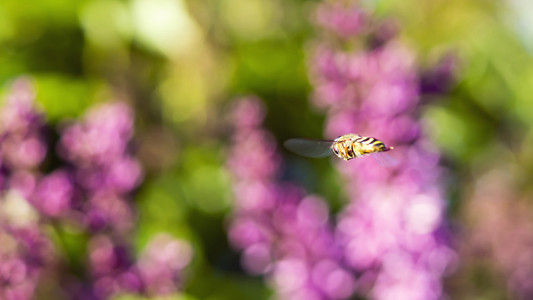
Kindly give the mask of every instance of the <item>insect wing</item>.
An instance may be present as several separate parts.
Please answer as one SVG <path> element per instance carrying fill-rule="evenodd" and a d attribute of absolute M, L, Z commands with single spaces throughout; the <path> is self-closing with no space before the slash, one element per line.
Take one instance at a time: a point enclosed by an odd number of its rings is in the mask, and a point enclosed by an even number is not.
<path fill-rule="evenodd" d="M 293 152 L 306 157 L 318 158 L 322 157 L 326 157 L 332 153 L 331 146 L 333 141 L 297 138 L 295 139 L 290 139 L 284 142 L 285 147 Z"/>
<path fill-rule="evenodd" d="M 398 165 L 399 161 L 390 155 L 386 153 L 382 152 L 378 152 L 370 155 L 378 164 L 384 167 L 393 167 L 397 165 Z"/>

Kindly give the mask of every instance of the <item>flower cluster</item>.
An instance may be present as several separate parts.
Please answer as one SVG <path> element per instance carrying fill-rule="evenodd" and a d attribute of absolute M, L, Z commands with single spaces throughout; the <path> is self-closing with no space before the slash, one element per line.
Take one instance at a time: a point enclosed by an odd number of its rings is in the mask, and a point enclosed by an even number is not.
<path fill-rule="evenodd" d="M 26 197 L 32 193 L 36 183 L 37 169 L 46 156 L 47 148 L 44 138 L 44 117 L 34 109 L 33 105 L 34 93 L 28 79 L 20 79 L 12 85 L 11 91 L 6 100 L 4 105 L 0 111 L 0 181 L 2 190 L 15 189 Z"/>
<path fill-rule="evenodd" d="M 189 263 L 192 257 L 192 249 L 188 243 L 177 240 L 170 236 L 165 234 L 156 235 L 141 254 L 138 260 L 134 259 L 131 247 L 127 243 L 118 241 L 107 235 L 100 234 L 93 237 L 89 244 L 89 260 L 93 278 L 91 290 L 97 299 L 107 299 L 111 296 L 126 292 L 151 296 L 166 295 L 177 292 L 182 281 L 182 271 Z"/>
<path fill-rule="evenodd" d="M 19 79 L 13 85 L 4 105 L 0 110 L 0 282 L 0 299 L 18 300 L 31 299 L 44 270 L 51 265 L 54 256 L 52 245 L 46 236 L 41 230 L 38 223 L 38 214 L 28 201 L 35 187 L 38 176 L 38 168 L 46 154 L 46 146 L 43 135 L 44 117 L 33 109 L 34 94 L 29 81 L 25 79 Z"/>
<path fill-rule="evenodd" d="M 444 220 L 445 203 L 443 188 L 439 183 L 442 173 L 438 165 L 439 155 L 423 135 L 416 111 L 419 101 L 418 93 L 419 89 L 413 54 L 391 36 L 378 32 L 367 32 L 368 36 L 350 37 L 343 36 L 334 44 L 323 42 L 318 46 L 311 62 L 312 68 L 311 78 L 314 85 L 313 102 L 327 113 L 325 134 L 330 138 L 353 132 L 366 136 L 373 136 L 396 148 L 391 152 L 400 163 L 390 168 L 381 167 L 367 157 L 348 162 L 340 161 L 336 166 L 345 176 L 345 189 L 351 201 L 341 214 L 337 228 L 347 262 L 361 274 L 359 293 L 367 294 L 373 299 L 438 299 L 442 297 L 441 281 L 455 258 L 455 253 L 451 248 Z M 375 34 L 380 38 L 380 44 L 369 44 L 353 50 L 338 45 L 344 43 L 354 43 L 353 39 L 376 41 Z M 331 11 L 331 4 L 327 2 L 318 7 L 319 11 Z M 338 10 L 337 16 L 333 15 L 329 18 L 345 19 L 343 10 Z M 352 5 L 344 11 L 352 11 Z M 377 31 L 383 27 L 375 26 Z"/>
<path fill-rule="evenodd" d="M 137 160 L 132 157 L 128 150 L 128 144 L 132 135 L 133 123 L 133 112 L 125 103 L 116 102 L 97 107 L 88 112 L 82 122 L 75 123 L 63 130 L 60 142 L 60 154 L 71 163 L 73 167 L 69 174 L 61 170 L 50 175 L 48 186 L 51 186 L 59 181 L 66 184 L 70 181 L 75 184 L 83 199 L 75 199 L 80 202 L 71 204 L 85 212 L 85 225 L 88 229 L 95 232 L 107 229 L 117 232 L 127 232 L 133 225 L 133 213 L 128 196 L 141 180 L 142 175 L 141 168 Z M 47 190 L 43 195 L 49 194 Z M 66 190 L 65 195 L 69 194 Z"/>
<path fill-rule="evenodd" d="M 327 204 L 317 196 L 307 195 L 297 186 L 279 181 L 280 159 L 275 142 L 271 134 L 262 128 L 262 122 L 265 112 L 259 99 L 249 98 L 238 101 L 233 111 L 234 135 L 227 165 L 234 175 L 235 209 L 229 228 L 229 238 L 234 246 L 243 251 L 242 263 L 246 270 L 254 274 L 266 274 L 276 291 L 279 299 L 343 299 L 349 297 L 354 289 L 354 279 L 352 274 L 346 269 L 342 260 L 342 252 L 335 241 L 332 228 L 329 223 L 329 214 Z"/>
<path fill-rule="evenodd" d="M 41 197 L 53 198 L 52 188 L 58 198 L 70 196 L 70 214 L 82 215 L 83 225 L 93 235 L 89 242 L 90 267 L 93 278 L 92 287 L 97 299 L 105 299 L 119 293 L 144 293 L 152 295 L 173 293 L 177 290 L 181 271 L 189 262 L 191 254 L 188 244 L 167 237 L 163 240 L 157 238 L 148 246 L 145 254 L 139 261 L 135 261 L 128 243 L 120 238 L 130 233 L 135 222 L 134 212 L 130 197 L 133 190 L 141 182 L 142 172 L 139 162 L 131 155 L 129 145 L 133 132 L 133 112 L 125 103 L 117 102 L 99 106 L 87 112 L 83 121 L 75 123 L 65 128 L 62 133 L 59 148 L 61 154 L 72 166 L 63 170 L 58 170 L 42 180 L 43 185 L 48 187 Z M 153 247 L 161 247 L 159 254 L 153 251 Z M 171 259 L 179 259 L 183 263 L 172 262 Z"/>
<path fill-rule="evenodd" d="M 0 299 L 13 300 L 33 299 L 33 295 L 45 268 L 51 264 L 51 258 L 53 255 L 53 249 L 51 244 L 47 237 L 35 226 L 22 226 L 24 227 L 13 226 L 3 222 L 0 226 L 0 242 L 2 246 L 0 250 Z"/>
<path fill-rule="evenodd" d="M 54 273 L 54 269 L 63 263 L 57 255 L 53 244 L 42 228 L 54 229 L 61 239 L 63 227 L 75 228 L 85 231 L 87 237 L 88 261 L 86 281 L 81 282 L 71 274 L 56 273 L 69 284 L 60 287 L 64 293 L 78 299 L 107 299 L 122 293 L 132 293 L 146 295 L 158 295 L 176 292 L 182 280 L 182 270 L 191 261 L 192 251 L 188 244 L 165 235 L 157 236 L 148 244 L 137 260 L 133 255 L 133 250 L 128 240 L 135 222 L 134 206 L 131 200 L 132 193 L 142 180 L 142 167 L 130 152 L 129 145 L 133 132 L 133 111 L 124 103 L 118 102 L 103 104 L 90 110 L 83 119 L 63 128 L 57 148 L 58 156 L 65 160 L 54 171 L 42 175 L 38 170 L 50 146 L 44 134 L 46 126 L 44 118 L 34 108 L 34 95 L 28 81 L 20 80 L 15 83 L 6 103 L 0 110 L 0 245 L 0 299 L 19 300 L 35 298 L 35 291 L 43 272 Z"/>
<path fill-rule="evenodd" d="M 181 241 L 175 239 L 169 235 L 165 234 L 157 234 L 142 253 L 137 263 L 137 267 L 146 289 L 146 294 L 154 296 L 159 295 L 165 295 L 176 292 L 183 280 L 182 270 L 189 264 L 192 258 L 192 248 L 188 243 Z"/>
<path fill-rule="evenodd" d="M 348 38 L 352 36 L 356 36 L 367 29 L 368 25 L 368 14 L 358 7 L 354 6 L 348 7 L 339 2 L 333 2 L 328 5 L 321 6 L 321 9 L 315 11 L 314 19 L 317 24 L 335 34 L 344 38 Z"/>

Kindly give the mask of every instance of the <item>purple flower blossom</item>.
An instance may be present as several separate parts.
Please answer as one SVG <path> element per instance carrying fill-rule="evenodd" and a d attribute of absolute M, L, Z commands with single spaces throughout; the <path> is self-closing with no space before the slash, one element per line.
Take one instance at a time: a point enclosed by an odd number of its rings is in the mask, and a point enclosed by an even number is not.
<path fill-rule="evenodd" d="M 352 132 L 379 138 L 396 149 L 390 153 L 401 162 L 395 168 L 383 168 L 367 157 L 348 162 L 338 161 L 336 165 L 345 178 L 345 187 L 352 203 L 346 207 L 340 217 L 336 236 L 343 246 L 345 260 L 361 274 L 361 282 L 373 282 L 369 288 L 367 283 L 361 284 L 360 293 L 367 294 L 373 299 L 438 299 L 442 297 L 441 279 L 455 259 L 455 253 L 450 247 L 445 228 L 443 187 L 438 183 L 442 173 L 438 165 L 438 155 L 431 147 L 429 142 L 420 136 L 421 126 L 413 113 L 419 103 L 418 90 L 418 81 L 415 71 L 414 58 L 410 51 L 395 41 L 384 39 L 379 47 L 371 48 L 365 51 L 350 52 L 325 44 L 319 47 L 313 60 L 311 77 L 315 87 L 313 100 L 317 106 L 327 111 L 326 136 L 331 138 Z"/>
<path fill-rule="evenodd" d="M 91 230 L 95 232 L 108 229 L 118 233 L 125 233 L 131 230 L 133 226 L 134 214 L 131 206 L 126 199 L 120 197 L 115 194 L 103 191 L 96 193 L 89 198 L 84 209 L 86 212 L 86 216 L 85 225 Z"/>
<path fill-rule="evenodd" d="M 35 110 L 33 101 L 34 99 L 34 93 L 28 80 L 24 79 L 19 79 L 13 83 L 11 92 L 8 96 L 6 101 L 0 110 L 0 164 L 9 174 L 13 173 L 34 172 L 36 167 L 42 162 L 46 154 L 46 145 L 43 138 L 42 133 L 44 122 L 42 115 Z M 29 186 L 22 185 L 19 186 L 24 189 Z M 23 181 L 17 181 L 20 185 Z M 26 190 L 25 194 L 31 192 Z M 9 188 L 7 185 L 3 188 Z M 22 179 L 19 175 L 18 179 Z"/>
<path fill-rule="evenodd" d="M 81 166 L 89 164 L 103 164 L 108 163 L 121 156 L 126 152 L 126 148 L 132 135 L 133 123 L 133 114 L 131 110 L 125 103 L 118 102 L 102 105 L 91 110 L 86 114 L 84 122 L 75 124 L 67 128 L 63 133 L 61 141 L 64 157 Z"/>
<path fill-rule="evenodd" d="M 60 143 L 60 149 L 62 156 L 71 162 L 70 176 L 65 175 L 61 178 L 45 178 L 41 183 L 45 188 L 53 184 L 57 185 L 57 196 L 53 194 L 43 198 L 47 202 L 65 204 L 70 197 L 71 207 L 81 218 L 77 219 L 93 236 L 89 244 L 89 262 L 92 278 L 89 289 L 96 299 L 108 299 L 120 294 L 131 293 L 154 295 L 168 294 L 177 291 L 181 282 L 181 271 L 190 262 L 192 250 L 187 243 L 175 240 L 167 236 L 159 236 L 149 245 L 137 262 L 134 258 L 128 242 L 118 240 L 117 236 L 127 236 L 133 228 L 135 221 L 135 212 L 130 199 L 131 192 L 139 185 L 142 178 L 142 169 L 138 161 L 131 154 L 128 147 L 132 136 L 133 124 L 133 113 L 125 103 L 110 103 L 91 109 L 81 122 L 75 123 L 64 129 Z M 71 179 L 76 193 L 69 189 L 66 178 Z"/>
<path fill-rule="evenodd" d="M 135 263 L 130 249 L 126 244 L 117 242 L 105 235 L 99 235 L 92 238 L 89 244 L 89 262 L 93 279 L 93 285 L 92 289 L 96 299 L 106 299 L 124 293 L 137 293 L 153 296 L 170 294 L 178 291 L 182 278 L 183 269 L 188 265 L 192 257 L 192 249 L 188 243 L 175 239 L 165 234 L 158 235 L 149 243 Z"/>
<path fill-rule="evenodd" d="M 142 171 L 138 161 L 129 154 L 127 147 L 132 134 L 133 114 L 125 103 L 117 102 L 100 106 L 89 111 L 85 117 L 84 122 L 73 124 L 64 130 L 60 144 L 60 150 L 63 156 L 72 162 L 76 167 L 76 179 L 82 187 L 90 191 L 95 190 L 104 190 L 113 191 L 119 194 L 127 194 L 139 184 L 142 177 Z"/>
<path fill-rule="evenodd" d="M 105 179 L 105 186 L 111 187 L 120 193 L 126 193 L 136 188 L 139 183 L 142 176 L 142 170 L 139 162 L 135 159 L 129 156 L 125 156 L 112 162 L 109 167 L 107 175 Z"/>
<path fill-rule="evenodd" d="M 366 13 L 356 5 L 348 6 L 338 2 L 325 2 L 320 5 L 315 14 L 315 22 L 325 29 L 335 33 L 341 37 L 348 37 L 356 35 L 363 31 L 368 22 Z"/>
<path fill-rule="evenodd" d="M 60 143 L 60 151 L 65 158 L 71 161 L 74 167 L 72 171 L 75 185 L 80 189 L 82 203 L 77 205 L 84 213 L 84 224 L 90 231 L 99 231 L 110 229 L 119 232 L 127 232 L 133 227 L 134 214 L 127 197 L 140 182 L 142 177 L 142 170 L 138 161 L 129 154 L 128 148 L 133 128 L 133 113 L 125 103 L 115 102 L 91 109 L 85 116 L 83 122 L 75 123 L 64 129 Z"/>
<path fill-rule="evenodd" d="M 25 199 L 31 199 L 31 197 L 37 184 L 38 179 L 38 175 L 31 171 L 27 170 L 12 170 L 10 175 L 7 181 L 7 186 L 21 194 Z"/>
<path fill-rule="evenodd" d="M 19 300 L 32 299 L 36 287 L 39 281 L 43 268 L 50 263 L 50 260 L 53 256 L 51 245 L 47 238 L 36 228 L 25 228 L 19 227 L 15 228 L 5 223 L 0 223 L 0 243 L 2 246 L 0 252 L 0 299 Z"/>
<path fill-rule="evenodd" d="M 90 256 L 90 265 L 94 278 L 94 289 L 96 296 L 100 299 L 106 299 L 117 294 L 131 292 L 141 292 L 143 288 L 142 282 L 137 271 L 134 267 L 133 260 L 129 252 L 129 248 L 125 245 L 114 242 L 108 236 L 96 236 L 91 239 L 89 246 Z"/>
<path fill-rule="evenodd" d="M 133 190 L 140 184 L 142 177 L 142 167 L 129 151 L 129 145 L 133 129 L 133 113 L 125 103 L 105 104 L 90 110 L 81 122 L 75 122 L 63 130 L 58 149 L 61 156 L 71 163 L 67 166 L 61 166 L 49 174 L 38 174 L 38 167 L 45 157 L 47 146 L 43 137 L 44 118 L 34 109 L 33 100 L 34 95 L 27 80 L 20 80 L 15 83 L 6 103 L 0 110 L 0 199 L 0 299 L 13 300 L 33 299 L 43 270 L 53 271 L 57 260 L 50 241 L 40 230 L 40 226 L 55 228 L 61 241 L 63 221 L 83 226 L 89 236 L 88 278 L 84 283 L 69 274 L 60 274 L 69 284 L 59 287 L 76 299 L 104 300 L 126 293 L 131 293 L 154 296 L 177 291 L 182 280 L 182 271 L 191 259 L 192 251 L 189 244 L 164 236 L 155 239 L 139 260 L 135 262 L 129 242 L 117 238 L 130 234 L 135 222 L 135 212 L 130 199 Z"/>
<path fill-rule="evenodd" d="M 188 243 L 175 239 L 168 235 L 164 234 L 159 234 L 153 238 L 140 257 L 137 264 L 141 278 L 145 284 L 149 295 L 166 295 L 177 291 L 182 280 L 182 271 L 190 262 L 192 258 L 192 249 Z"/>
<path fill-rule="evenodd" d="M 233 144 L 228 161 L 228 166 L 234 175 L 235 211 L 229 226 L 229 238 L 234 247 L 242 251 L 242 266 L 252 274 L 265 274 L 275 289 L 279 299 L 344 299 L 352 294 L 355 284 L 353 276 L 346 268 L 341 260 L 342 253 L 333 236 L 333 231 L 328 222 L 329 215 L 328 208 L 323 200 L 315 196 L 308 196 L 299 188 L 291 184 L 279 182 L 277 178 L 280 166 L 280 158 L 273 138 L 270 133 L 260 127 L 265 113 L 261 102 L 256 98 L 248 98 L 237 102 L 232 116 L 235 130 L 233 134 Z"/>
<path fill-rule="evenodd" d="M 431 94 L 437 94 L 446 92 L 452 88 L 454 83 L 455 83 L 458 72 L 458 66 L 459 64 L 457 56 L 451 53 L 449 53 L 442 58 L 434 67 L 427 71 L 422 75 L 421 84 L 421 92 Z"/>
<path fill-rule="evenodd" d="M 38 214 L 29 203 L 37 182 L 38 175 L 37 168 L 46 155 L 46 146 L 42 133 L 44 122 L 43 116 L 34 109 L 34 93 L 28 80 L 24 79 L 19 79 L 12 84 L 11 90 L 4 105 L 0 109 L 0 191 L 2 195 L 0 202 L 0 299 L 18 300 L 33 299 L 35 289 L 39 282 L 43 269 L 50 266 L 54 256 L 51 243 L 38 227 Z"/>
<path fill-rule="evenodd" d="M 40 180 L 35 190 L 32 201 L 35 206 L 46 216 L 57 217 L 62 215 L 71 208 L 71 203 L 74 191 L 74 189 L 71 177 L 66 171 L 59 170 L 47 175 Z"/>

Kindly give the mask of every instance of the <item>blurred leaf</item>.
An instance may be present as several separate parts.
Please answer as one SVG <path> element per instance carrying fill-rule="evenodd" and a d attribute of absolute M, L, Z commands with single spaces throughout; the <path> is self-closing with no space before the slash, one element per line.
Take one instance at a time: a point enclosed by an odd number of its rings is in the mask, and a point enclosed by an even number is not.
<path fill-rule="evenodd" d="M 229 175 L 223 167 L 223 159 L 221 151 L 212 151 L 218 148 L 216 144 L 203 147 L 190 147 L 183 153 L 183 177 L 181 181 L 186 198 L 190 206 L 195 207 L 205 213 L 220 213 L 225 212 L 229 208 L 231 193 Z"/>
<path fill-rule="evenodd" d="M 190 231 L 186 222 L 185 216 L 188 210 L 187 204 L 183 201 L 183 195 L 181 189 L 175 184 L 179 180 L 174 176 L 167 174 L 146 183 L 143 186 L 136 198 L 140 215 L 138 229 L 137 248 L 143 248 L 154 235 L 161 232 L 167 232 L 177 237 L 190 239 L 191 235 Z"/>
<path fill-rule="evenodd" d="M 264 0 L 221 0 L 219 6 L 221 16 L 223 23 L 227 28 L 229 32 L 236 35 L 239 39 L 248 40 L 257 40 L 274 33 L 279 30 L 281 12 L 280 9 L 280 1 Z"/>
<path fill-rule="evenodd" d="M 262 278 L 253 278 L 224 273 L 202 273 L 194 280 L 192 285 L 189 287 L 188 292 L 195 295 L 198 299 L 215 300 L 232 300 L 236 299 L 247 300 L 252 300 L 271 299 L 272 295 L 272 291 L 266 288 L 261 279 Z"/>
<path fill-rule="evenodd" d="M 37 100 L 44 108 L 49 119 L 55 122 L 62 119 L 74 118 L 82 114 L 90 105 L 94 103 L 98 91 L 101 85 L 84 80 L 78 80 L 67 76 L 41 75 L 35 77 L 37 96 Z M 99 95 L 99 101 L 106 101 L 111 100 L 111 96 Z"/>
<path fill-rule="evenodd" d="M 87 257 L 87 246 L 88 238 L 87 234 L 69 229 L 70 228 L 63 228 L 61 224 L 55 222 L 48 228 L 48 233 L 56 248 L 61 258 L 66 260 L 64 262 L 71 272 L 73 272 L 78 275 L 83 274 Z"/>
<path fill-rule="evenodd" d="M 133 30 L 130 15 L 127 5 L 122 1 L 97 0 L 88 2 L 81 10 L 80 17 L 80 21 L 86 36 L 89 41 L 98 46 L 104 48 L 115 48 L 131 39 Z"/>

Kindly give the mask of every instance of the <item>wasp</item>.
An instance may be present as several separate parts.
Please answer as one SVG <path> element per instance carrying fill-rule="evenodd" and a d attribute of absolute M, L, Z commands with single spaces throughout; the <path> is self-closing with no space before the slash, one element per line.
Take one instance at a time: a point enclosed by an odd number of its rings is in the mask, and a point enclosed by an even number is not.
<path fill-rule="evenodd" d="M 394 159 L 388 155 L 384 157 L 383 153 L 395 148 L 386 146 L 384 142 L 372 137 L 366 137 L 351 133 L 343 135 L 333 140 L 321 140 L 300 138 L 290 139 L 284 142 L 284 146 L 288 149 L 302 156 L 317 158 L 329 156 L 332 153 L 341 158 L 347 161 L 364 155 L 373 154 L 380 154 L 378 161 L 383 165 L 390 165 L 395 164 Z M 376 160 L 379 156 L 375 156 Z"/>

